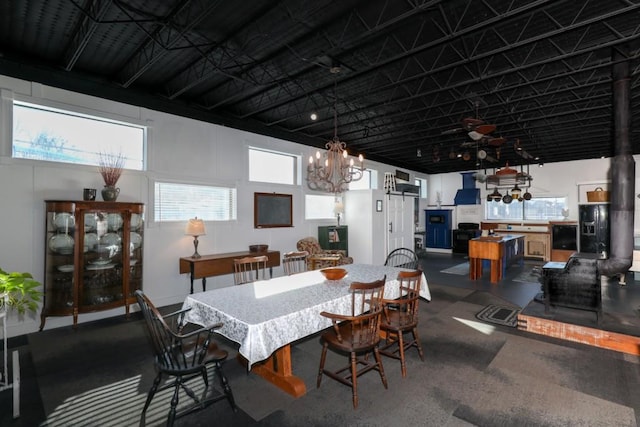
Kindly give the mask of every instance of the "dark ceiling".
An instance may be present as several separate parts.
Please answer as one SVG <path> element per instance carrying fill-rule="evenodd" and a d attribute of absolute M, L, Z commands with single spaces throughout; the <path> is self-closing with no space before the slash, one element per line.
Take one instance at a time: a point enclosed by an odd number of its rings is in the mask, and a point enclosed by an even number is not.
<path fill-rule="evenodd" d="M 565 161 L 613 155 L 612 58 L 630 60 L 632 129 L 640 129 L 639 47 L 640 23 L 640 0 L 453 0 L 443 1 L 395 0 L 291 0 L 287 1 L 143 0 L 9 0 L 0 2 L 0 73 L 319 147 L 334 136 L 334 105 L 337 109 L 338 134 L 351 153 L 399 167 L 431 174 L 476 169 L 476 150 L 483 149 L 497 164 L 484 160 L 480 166 Z M 496 128 L 477 144 L 460 129 L 464 118 L 476 118 Z M 640 133 L 630 132 L 634 153 L 640 153 Z M 449 157 L 469 151 L 469 160 Z M 319 114 L 316 122 L 309 119 L 311 112 Z"/>

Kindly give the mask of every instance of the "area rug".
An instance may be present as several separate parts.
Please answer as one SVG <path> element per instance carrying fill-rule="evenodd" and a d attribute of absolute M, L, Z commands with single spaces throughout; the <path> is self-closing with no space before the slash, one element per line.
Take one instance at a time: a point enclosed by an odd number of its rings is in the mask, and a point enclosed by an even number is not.
<path fill-rule="evenodd" d="M 517 317 L 521 310 L 516 308 L 496 305 L 488 305 L 475 315 L 480 320 L 505 326 L 513 327 L 517 327 Z"/>
<path fill-rule="evenodd" d="M 470 263 L 466 262 L 465 263 L 459 264 L 440 271 L 442 273 L 452 274 L 459 275 L 465 275 L 469 274 L 469 264 Z"/>

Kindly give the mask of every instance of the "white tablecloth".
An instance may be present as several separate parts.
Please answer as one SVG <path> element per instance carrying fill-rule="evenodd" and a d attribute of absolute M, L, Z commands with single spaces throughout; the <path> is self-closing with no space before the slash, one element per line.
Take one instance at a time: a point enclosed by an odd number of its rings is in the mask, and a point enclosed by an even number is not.
<path fill-rule="evenodd" d="M 318 314 L 322 311 L 345 314 L 350 314 L 351 304 L 349 287 L 352 282 L 370 282 L 381 279 L 386 274 L 385 298 L 395 298 L 399 296 L 396 277 L 401 268 L 356 264 L 342 266 L 349 272 L 346 277 L 338 281 L 326 281 L 318 270 L 241 285 L 227 287 L 188 295 L 182 307 L 192 307 L 187 316 L 187 320 L 196 324 L 205 325 L 222 322 L 224 326 L 216 331 L 231 340 L 240 344 L 239 352 L 248 362 L 249 368 L 255 363 L 267 358 L 280 347 L 331 326 L 330 320 Z M 431 299 L 426 279 L 423 274 L 420 295 L 427 300 Z"/>

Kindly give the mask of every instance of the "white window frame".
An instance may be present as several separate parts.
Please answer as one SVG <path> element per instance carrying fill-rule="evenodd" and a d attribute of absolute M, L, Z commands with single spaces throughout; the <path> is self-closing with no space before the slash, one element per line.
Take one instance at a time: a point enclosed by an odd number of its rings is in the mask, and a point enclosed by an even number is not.
<path fill-rule="evenodd" d="M 302 156 L 300 155 L 253 146 L 248 146 L 247 154 L 248 158 L 248 182 L 258 182 L 285 185 L 295 185 L 299 186 L 301 182 L 301 166 Z M 251 152 L 259 152 L 292 159 L 292 167 L 291 174 L 292 182 L 285 182 L 267 179 L 252 179 L 251 156 Z M 273 162 L 269 162 L 266 164 L 270 164 Z"/>
<path fill-rule="evenodd" d="M 353 186 L 351 185 L 355 183 L 349 183 L 349 190 L 360 189 L 377 189 L 377 170 L 365 168 L 363 172 L 363 177 L 358 181 L 356 183 L 363 181 L 368 181 L 368 186 L 362 187 L 359 185 Z"/>
<path fill-rule="evenodd" d="M 117 154 L 123 152 L 121 141 L 116 141 L 112 144 L 108 143 L 95 147 L 95 152 L 83 150 L 84 156 L 77 161 L 69 161 L 53 158 L 39 158 L 35 156 L 16 156 L 15 141 L 17 136 L 15 132 L 16 120 L 15 107 L 27 108 L 82 119 L 87 119 L 89 123 L 98 122 L 131 128 L 141 131 L 141 141 L 137 141 L 140 145 L 139 160 L 127 160 L 125 152 L 125 169 L 141 171 L 146 170 L 147 158 L 148 127 L 133 119 L 122 118 L 118 119 L 111 117 L 107 113 L 85 112 L 83 108 L 70 105 L 63 105 L 53 102 L 46 102 L 17 98 L 12 100 L 11 109 L 12 124 L 11 129 L 11 155 L 13 159 L 33 161 L 44 161 L 77 166 L 99 166 L 100 160 L 100 153 L 109 154 Z"/>
<path fill-rule="evenodd" d="M 236 187 L 189 182 L 165 180 L 158 179 L 152 182 L 153 205 L 151 214 L 152 218 L 148 221 L 156 224 L 175 223 L 183 223 L 192 218 L 197 217 L 206 221 L 217 222 L 228 222 L 237 220 L 238 195 Z M 232 204 L 228 208 L 229 217 L 223 218 L 218 217 L 211 212 L 211 205 L 217 202 L 215 199 L 207 203 L 203 203 L 202 195 L 208 190 L 219 189 L 230 192 L 230 199 L 224 202 Z M 162 197 L 158 198 L 158 192 L 163 190 L 158 186 L 165 187 L 167 197 L 171 196 L 172 191 L 180 192 L 183 197 L 182 199 L 169 200 L 167 203 L 178 203 L 184 208 L 180 210 L 179 215 L 173 215 L 169 212 L 164 220 L 162 216 L 162 206 L 163 202 Z"/>

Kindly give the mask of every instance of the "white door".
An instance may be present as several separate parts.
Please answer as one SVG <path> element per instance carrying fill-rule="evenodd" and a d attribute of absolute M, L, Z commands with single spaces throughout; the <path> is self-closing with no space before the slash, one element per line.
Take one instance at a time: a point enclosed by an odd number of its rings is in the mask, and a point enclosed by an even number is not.
<path fill-rule="evenodd" d="M 386 224 L 387 228 L 386 245 L 386 253 L 388 254 L 395 249 L 403 247 L 414 250 L 414 225 L 413 221 L 414 215 L 413 210 L 414 198 L 405 196 L 393 195 L 386 197 Z"/>

